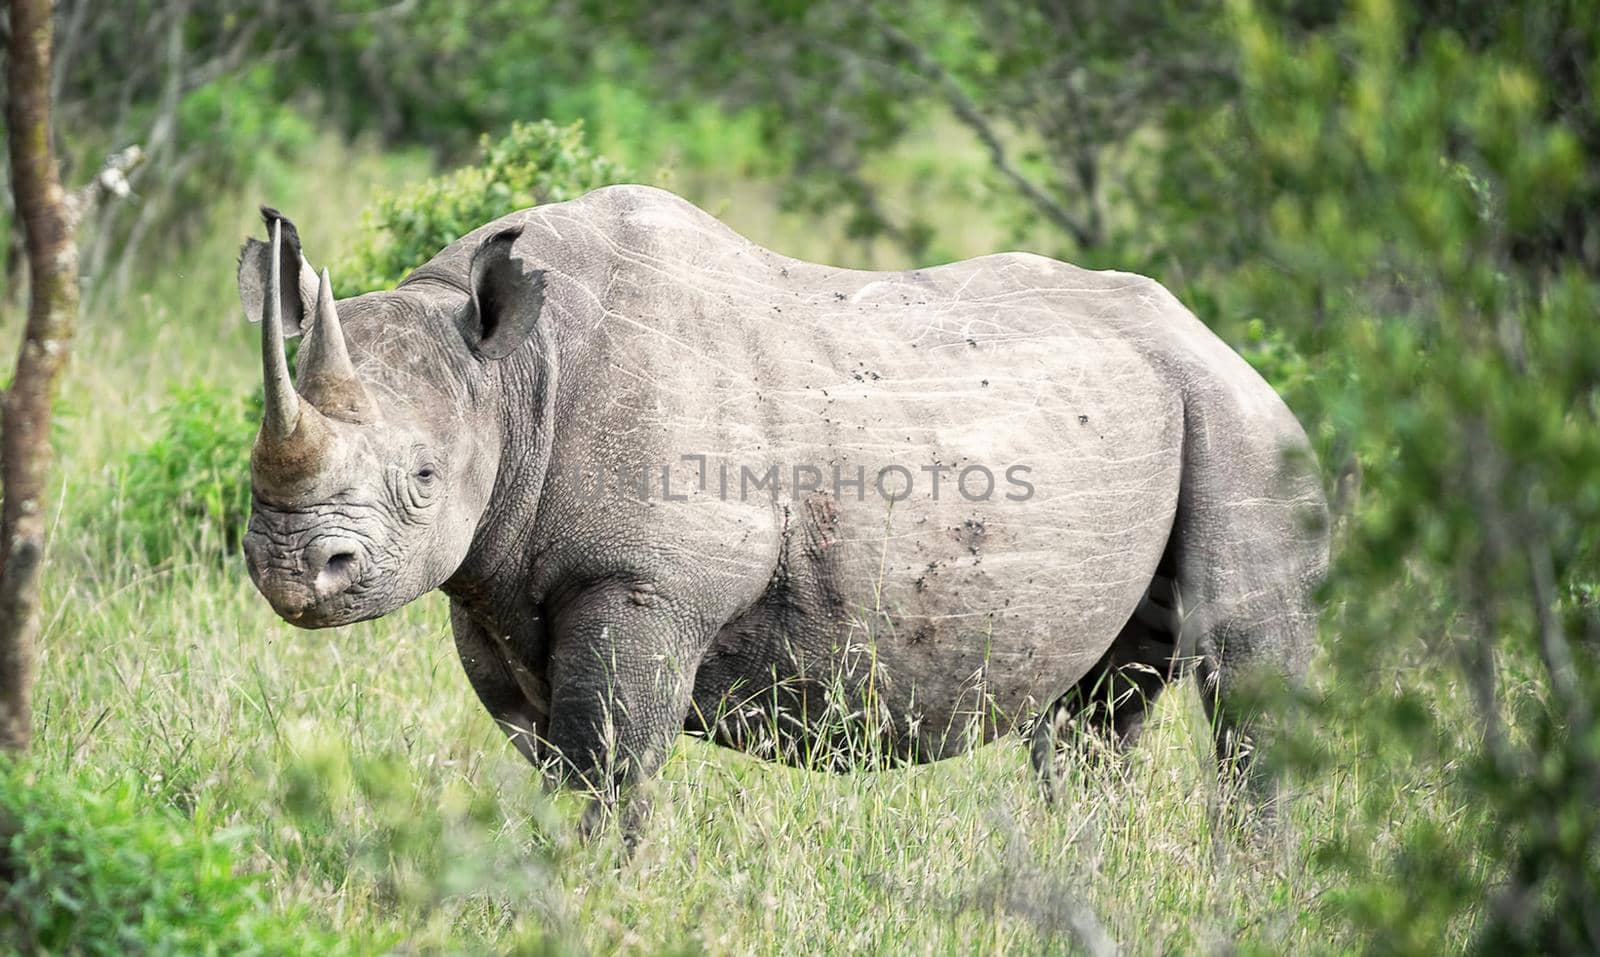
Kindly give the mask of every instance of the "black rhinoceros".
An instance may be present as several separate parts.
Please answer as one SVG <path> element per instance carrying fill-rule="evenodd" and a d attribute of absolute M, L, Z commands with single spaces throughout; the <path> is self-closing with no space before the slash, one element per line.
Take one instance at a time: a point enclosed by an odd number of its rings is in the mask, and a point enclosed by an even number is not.
<path fill-rule="evenodd" d="M 939 760 L 1031 721 L 1036 767 L 1050 780 L 1058 732 L 1071 718 L 1121 744 L 1132 740 L 1157 692 L 1192 658 L 1217 729 L 1219 754 L 1231 762 L 1250 740 L 1236 690 L 1248 673 L 1300 674 L 1313 646 L 1315 589 L 1327 561 L 1326 500 L 1301 427 L 1270 386 L 1154 280 L 1014 252 L 907 272 L 864 272 L 796 261 L 751 243 L 683 199 L 651 187 L 619 186 L 505 216 L 449 245 L 393 289 L 336 302 L 305 258 L 291 223 L 267 209 L 270 243 L 248 241 L 239 268 L 246 314 L 264 322 L 265 419 L 252 454 L 254 502 L 245 548 L 252 579 L 283 619 L 308 628 L 376 618 L 437 587 L 450 597 L 455 640 L 472 687 L 525 756 L 606 797 L 654 772 L 682 730 L 794 764 L 849 767 L 866 755 L 901 761 Z M 292 384 L 281 336 L 306 333 Z"/>

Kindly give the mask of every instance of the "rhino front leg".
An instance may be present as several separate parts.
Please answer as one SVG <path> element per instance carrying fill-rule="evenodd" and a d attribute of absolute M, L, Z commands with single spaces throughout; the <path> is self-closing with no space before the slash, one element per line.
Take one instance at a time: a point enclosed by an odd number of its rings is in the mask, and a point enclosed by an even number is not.
<path fill-rule="evenodd" d="M 584 816 L 582 830 L 591 834 L 621 805 L 624 844 L 631 848 L 636 842 L 649 806 L 635 787 L 657 772 L 684 723 L 691 699 L 694 673 L 704 644 L 703 618 L 692 610 L 672 603 L 648 586 L 606 584 L 589 589 L 568 603 L 556 616 L 550 668 L 552 698 L 548 742 L 559 758 L 566 783 L 590 794 L 594 802 Z"/>
<path fill-rule="evenodd" d="M 459 603 L 451 601 L 451 624 L 458 653 L 468 679 L 483 705 L 521 754 L 537 767 L 545 769 L 549 763 L 548 750 L 541 746 L 549 711 L 548 682 L 528 666 L 526 650 L 517 648 L 514 639 L 495 635 L 474 621 Z"/>

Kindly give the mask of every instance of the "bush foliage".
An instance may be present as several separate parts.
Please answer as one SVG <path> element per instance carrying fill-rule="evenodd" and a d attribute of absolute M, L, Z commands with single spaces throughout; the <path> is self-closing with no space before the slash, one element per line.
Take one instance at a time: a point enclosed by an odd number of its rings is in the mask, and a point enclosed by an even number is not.
<path fill-rule="evenodd" d="M 204 807 L 187 816 L 151 801 L 132 772 L 104 787 L 71 778 L 28 773 L 23 766 L 7 765 L 0 771 L 0 952 L 19 954 L 150 955 L 247 955 L 296 957 L 310 953 L 333 955 L 362 952 L 350 942 L 317 928 L 297 912 L 274 912 L 265 905 L 260 878 L 244 869 L 238 848 L 250 831 L 221 828 Z"/>
<path fill-rule="evenodd" d="M 479 161 L 402 191 L 379 196 L 367 218 L 366 237 L 341 264 L 336 275 L 341 297 L 390 287 L 445 246 L 474 229 L 518 209 L 571 199 L 595 188 L 625 181 L 626 171 L 587 146 L 581 121 L 563 127 L 547 121 L 516 124 L 500 139 L 482 138 Z"/>
<path fill-rule="evenodd" d="M 1328 466 L 1359 465 L 1364 487 L 1347 520 L 1327 594 L 1324 689 L 1308 703 L 1315 723 L 1302 740 L 1317 773 L 1359 769 L 1369 797 L 1341 834 L 1321 836 L 1318 859 L 1339 881 L 1324 904 L 1348 926 L 1352 940 L 1392 953 L 1428 954 L 1464 931 L 1486 952 L 1582 953 L 1600 946 L 1591 915 L 1600 912 L 1600 727 L 1593 709 L 1600 687 L 1592 653 L 1600 619 L 1578 596 L 1600 575 L 1593 546 L 1600 523 L 1600 339 L 1593 334 L 1600 294 L 1590 225 L 1570 216 L 1595 191 L 1599 140 L 1591 117 L 1550 72 L 1543 15 L 1503 12 L 1505 30 L 1486 34 L 1440 29 L 1387 2 L 1372 2 L 1316 30 L 1305 30 L 1244 4 L 1231 21 L 1238 60 L 1238 94 L 1173 140 L 1160 202 L 1167 237 L 1159 258 L 1189 281 L 1184 296 L 1208 307 L 1213 326 L 1236 336 L 1241 321 L 1270 321 L 1308 368 L 1298 373 L 1278 349 L 1269 364 L 1321 438 Z M 1461 816 L 1454 821 L 1393 819 L 1423 768 L 1442 769 Z M 1332 728 L 1364 744 L 1351 754 Z"/>
<path fill-rule="evenodd" d="M 135 554 L 150 564 L 237 552 L 249 516 L 250 498 L 248 475 L 251 444 L 262 417 L 259 387 L 244 392 L 205 382 L 173 388 L 158 415 L 158 429 L 153 439 L 133 449 L 110 484 L 115 499 L 103 503 L 104 514 L 117 516 L 109 528 L 119 552 Z"/>

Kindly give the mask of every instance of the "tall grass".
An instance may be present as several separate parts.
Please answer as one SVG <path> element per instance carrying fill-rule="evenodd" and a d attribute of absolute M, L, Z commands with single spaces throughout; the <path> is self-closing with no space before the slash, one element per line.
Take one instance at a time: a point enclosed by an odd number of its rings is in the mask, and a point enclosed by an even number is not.
<path fill-rule="evenodd" d="M 247 831 L 247 866 L 263 874 L 270 904 L 377 947 L 414 953 L 695 951 L 772 955 L 799 952 L 1062 953 L 1117 945 L 1130 952 L 1325 952 L 1344 948 L 1318 903 L 1327 889 L 1315 861 L 1355 806 L 1381 797 L 1364 791 L 1358 741 L 1333 743 L 1351 761 L 1303 787 L 1290 813 L 1294 842 L 1287 855 L 1218 829 L 1209 734 L 1191 689 L 1165 696 L 1139 749 L 1124 763 L 1072 762 L 1054 808 L 1040 801 L 1022 739 L 1011 737 L 968 756 L 922 767 L 834 776 L 766 764 L 682 738 L 654 786 L 657 808 L 642 848 L 629 860 L 611 839 L 583 845 L 574 839 L 575 800 L 549 796 L 478 704 L 457 663 L 443 600 L 435 594 L 373 624 L 307 633 L 282 624 L 252 590 L 238 554 L 189 555 L 152 566 L 102 533 L 128 505 L 98 488 L 154 430 L 155 413 L 176 383 L 256 380 L 255 335 L 240 321 L 232 274 L 238 237 L 257 229 L 252 206 L 241 200 L 209 230 L 216 242 L 151 272 L 131 296 L 102 301 L 85 321 L 63 400 L 37 705 L 37 770 L 110 785 L 135 774 L 147 801 Z M 329 260 L 356 227 L 372 182 L 416 175 L 419 167 L 325 144 L 293 195 L 270 198 L 299 219 L 311 257 Z M 1423 777 L 1392 813 L 1449 827 L 1457 815 L 1448 792 Z M 783 225 L 767 194 L 739 186 L 742 221 Z M 783 250 L 783 236 L 759 236 Z"/>

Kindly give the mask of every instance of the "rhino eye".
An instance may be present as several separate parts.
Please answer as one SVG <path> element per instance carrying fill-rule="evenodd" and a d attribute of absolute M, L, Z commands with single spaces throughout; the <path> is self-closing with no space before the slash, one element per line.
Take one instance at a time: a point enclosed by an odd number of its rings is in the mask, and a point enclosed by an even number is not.
<path fill-rule="evenodd" d="M 430 505 L 437 496 L 438 488 L 438 466 L 432 463 L 415 466 L 410 474 L 410 480 L 405 483 L 401 491 L 405 504 L 412 509 L 423 509 Z"/>

